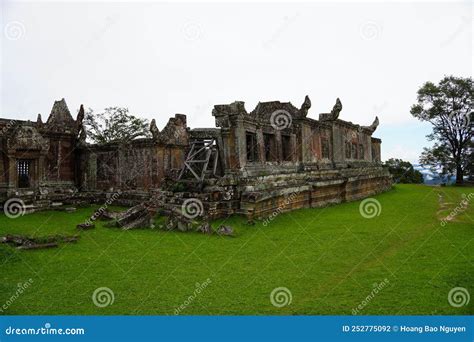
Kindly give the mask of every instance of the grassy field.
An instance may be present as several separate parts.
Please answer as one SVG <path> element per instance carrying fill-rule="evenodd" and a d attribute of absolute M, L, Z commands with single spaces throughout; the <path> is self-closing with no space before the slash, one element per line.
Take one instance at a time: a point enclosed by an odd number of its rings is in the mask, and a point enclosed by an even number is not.
<path fill-rule="evenodd" d="M 463 194 L 474 193 L 474 188 L 432 187 L 417 185 L 397 185 L 393 190 L 375 197 L 382 207 L 379 216 L 365 219 L 359 212 L 360 201 L 319 209 L 304 209 L 279 215 L 265 227 L 261 222 L 249 227 L 243 218 L 232 217 L 225 221 L 236 230 L 236 237 L 207 236 L 196 233 L 165 232 L 157 229 L 125 231 L 103 227 L 100 222 L 96 229 L 80 232 L 80 242 L 44 250 L 18 250 L 0 243 L 0 310 L 5 302 L 2 314 L 175 314 L 177 307 L 180 314 L 266 314 L 273 315 L 350 314 L 359 306 L 358 315 L 388 314 L 474 314 L 474 200 L 452 220 L 443 226 L 440 221 L 459 205 Z M 96 208 L 80 208 L 75 213 L 57 212 L 41 212 L 12 219 L 0 215 L 0 236 L 8 233 L 41 236 L 53 234 L 78 234 L 74 226 L 90 216 Z M 453 287 L 465 287 L 472 297 L 469 304 L 458 307 L 450 306 L 447 295 Z M 91 296 L 100 286 L 113 290 L 114 302 L 106 307 L 95 306 Z M 277 287 L 286 287 L 291 293 L 291 303 L 282 307 L 271 305 L 270 294 Z M 17 297 L 18 283 L 26 283 L 30 278 L 32 283 Z M 379 290 L 374 295 L 374 284 L 379 284 Z"/>

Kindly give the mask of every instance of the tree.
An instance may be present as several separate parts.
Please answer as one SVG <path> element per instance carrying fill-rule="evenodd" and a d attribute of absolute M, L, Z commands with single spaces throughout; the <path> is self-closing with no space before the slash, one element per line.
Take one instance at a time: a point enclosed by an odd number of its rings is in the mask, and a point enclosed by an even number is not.
<path fill-rule="evenodd" d="M 471 144 L 470 150 L 468 154 L 468 161 L 467 166 L 468 164 L 467 170 L 468 174 L 468 178 L 470 182 L 474 182 L 474 144 Z"/>
<path fill-rule="evenodd" d="M 456 165 L 453 160 L 451 156 L 451 152 L 449 148 L 446 144 L 442 145 L 436 142 L 432 148 L 427 148 L 425 147 L 420 157 L 420 164 L 428 167 L 433 174 L 437 174 L 442 181 L 447 183 L 456 172 Z"/>
<path fill-rule="evenodd" d="M 428 140 L 437 141 L 432 148 L 425 148 L 420 159 L 420 164 L 436 168 L 440 168 L 445 174 L 456 173 L 456 184 L 462 184 L 465 172 L 469 172 L 469 160 L 472 160 L 472 156 L 474 133 L 474 121 L 472 108 L 473 82 L 472 78 L 460 78 L 452 76 L 446 76 L 436 85 L 431 82 L 427 82 L 417 91 L 417 103 L 411 107 L 411 114 L 419 120 L 432 123 L 433 132 L 427 136 Z"/>
<path fill-rule="evenodd" d="M 384 166 L 388 167 L 389 171 L 393 177 L 394 181 L 397 183 L 423 183 L 423 177 L 422 173 L 414 169 L 412 164 L 410 162 L 401 160 L 402 159 L 395 159 L 391 158 L 385 162 Z"/>
<path fill-rule="evenodd" d="M 125 143 L 137 138 L 141 138 L 150 137 L 149 124 L 146 119 L 139 118 L 129 113 L 128 108 L 114 107 L 110 107 L 99 113 L 94 113 L 92 109 L 89 109 L 84 118 L 84 123 L 86 126 L 87 135 L 94 143 L 101 144 L 112 142 L 116 142 Z"/>

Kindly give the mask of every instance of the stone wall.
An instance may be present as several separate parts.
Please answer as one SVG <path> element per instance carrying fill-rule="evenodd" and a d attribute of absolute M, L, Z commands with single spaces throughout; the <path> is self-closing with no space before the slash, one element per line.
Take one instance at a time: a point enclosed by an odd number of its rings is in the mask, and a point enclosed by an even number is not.
<path fill-rule="evenodd" d="M 75 190 L 76 181 L 75 174 L 76 160 L 75 149 L 76 139 L 82 123 L 83 107 L 79 112 L 77 121 L 73 119 L 64 100 L 63 99 L 54 103 L 51 113 L 46 123 L 43 123 L 39 113 L 36 122 L 15 120 L 0 119 L 0 202 L 10 197 L 20 197 L 30 200 L 70 196 Z M 23 177 L 22 172 L 30 176 Z"/>
<path fill-rule="evenodd" d="M 161 187 L 166 179 L 176 179 L 178 173 L 182 169 L 186 151 L 189 147 L 188 139 L 188 130 L 186 126 L 186 116 L 178 114 L 170 120 L 161 133 L 152 121 L 152 128 L 153 138 L 147 139 L 138 139 L 126 144 L 113 143 L 102 145 L 83 144 L 77 147 L 77 151 L 79 162 L 79 188 L 83 191 L 93 191 L 97 190 L 106 191 L 146 191 Z"/>
<path fill-rule="evenodd" d="M 108 191 L 119 190 L 123 191 L 152 189 L 161 187 L 167 177 L 175 177 L 182 167 L 185 154 L 185 147 L 158 144 L 151 139 L 143 139 L 126 145 L 112 144 L 104 146 L 92 146 L 82 147 L 78 150 L 80 158 L 80 181 L 79 186 L 82 191 L 91 191 L 95 190 Z"/>
<path fill-rule="evenodd" d="M 330 112 L 320 114 L 318 119 L 307 117 L 312 102 L 306 97 L 299 109 L 288 102 L 260 102 L 252 112 L 247 112 L 244 103 L 239 101 L 225 105 L 216 105 L 212 111 L 217 128 L 189 129 L 184 114 L 176 114 L 160 132 L 153 119 L 150 126 L 152 138 L 134 140 L 127 144 L 112 143 L 101 145 L 86 144 L 82 122 L 84 111 L 81 105 L 77 118 L 73 119 L 64 100 L 56 101 L 45 124 L 39 115 L 36 122 L 8 120 L 0 119 L 0 202 L 10 197 L 19 197 L 29 201 L 61 201 L 65 203 L 99 203 L 114 195 L 116 204 L 133 205 L 155 196 L 172 206 L 180 207 L 186 199 L 197 199 L 205 209 L 203 213 L 213 218 L 234 214 L 243 214 L 250 218 L 264 217 L 276 212 L 309 207 L 319 207 L 362 198 L 387 190 L 391 185 L 391 176 L 380 164 L 381 140 L 371 136 L 379 124 L 377 117 L 371 125 L 363 126 L 339 119 L 343 103 L 338 99 Z M 28 187 L 21 187 L 21 173 L 17 167 L 27 165 L 30 174 Z M 200 178 L 189 169 L 190 164 L 203 166 L 198 171 Z M 200 151 L 193 159 L 192 149 Z M 211 140 L 211 146 L 203 148 Z"/>

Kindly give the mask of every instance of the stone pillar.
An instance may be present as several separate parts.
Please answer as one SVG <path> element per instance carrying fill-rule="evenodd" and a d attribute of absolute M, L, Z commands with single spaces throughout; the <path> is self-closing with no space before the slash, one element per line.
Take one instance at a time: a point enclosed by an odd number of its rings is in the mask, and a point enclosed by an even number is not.
<path fill-rule="evenodd" d="M 61 179 L 60 174 L 61 176 L 61 172 L 62 160 L 62 153 L 61 140 L 58 140 L 57 151 L 57 172 L 56 181 L 60 181 Z"/>
<path fill-rule="evenodd" d="M 258 160 L 261 164 L 262 163 L 266 162 L 265 155 L 265 144 L 264 140 L 263 133 L 262 129 L 257 129 L 256 132 L 256 138 L 258 153 Z"/>
<path fill-rule="evenodd" d="M 97 183 L 96 185 L 97 179 L 97 156 L 94 152 L 89 155 L 88 162 L 88 168 L 87 172 L 89 175 L 88 183 L 87 185 L 89 189 L 93 189 L 94 191 L 97 187 Z"/>
<path fill-rule="evenodd" d="M 276 145 L 277 153 L 277 157 L 279 162 L 283 161 L 283 151 L 282 140 L 281 131 L 277 130 L 275 134 Z"/>
<path fill-rule="evenodd" d="M 292 155 L 291 160 L 293 162 L 297 162 L 299 158 L 298 159 L 297 143 L 297 139 L 296 134 L 291 134 L 290 137 L 291 151 Z"/>
<path fill-rule="evenodd" d="M 222 129 L 221 132 L 221 136 L 218 140 L 219 152 L 219 157 L 221 160 L 221 164 L 225 170 L 235 167 L 232 162 L 232 148 L 231 143 L 230 132 L 226 129 Z"/>
<path fill-rule="evenodd" d="M 46 181 L 45 176 L 45 156 L 41 155 L 40 156 L 37 160 L 38 165 L 37 166 L 37 174 L 38 178 L 37 183 L 38 186 L 42 186 L 45 182 Z"/>
<path fill-rule="evenodd" d="M 301 142 L 299 147 L 301 150 L 302 159 L 301 162 L 305 163 L 310 161 L 311 159 L 311 150 L 312 134 L 312 130 L 310 126 L 303 123 L 301 126 Z"/>
<path fill-rule="evenodd" d="M 7 189 L 8 196 L 13 195 L 17 188 L 17 167 L 16 158 L 10 157 L 8 157 L 8 191 Z"/>
<path fill-rule="evenodd" d="M 330 143 L 330 148 L 332 160 L 336 164 L 344 162 L 344 131 L 334 123 L 333 122 L 331 133 L 331 139 L 329 139 Z"/>
<path fill-rule="evenodd" d="M 246 157 L 246 134 L 242 119 L 238 119 L 237 121 L 236 119 L 235 138 L 235 152 L 238 157 L 239 168 L 244 168 L 247 162 Z"/>
<path fill-rule="evenodd" d="M 365 151 L 364 156 L 364 160 L 370 162 L 372 161 L 372 154 L 371 136 L 365 134 L 364 137 L 365 137 L 364 146 Z"/>

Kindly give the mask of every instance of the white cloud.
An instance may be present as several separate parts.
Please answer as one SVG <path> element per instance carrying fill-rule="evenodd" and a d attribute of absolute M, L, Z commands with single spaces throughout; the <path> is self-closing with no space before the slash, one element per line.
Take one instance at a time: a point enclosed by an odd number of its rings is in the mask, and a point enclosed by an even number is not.
<path fill-rule="evenodd" d="M 330 110 L 338 96 L 343 104 L 342 119 L 369 125 L 378 114 L 383 127 L 392 127 L 390 134 L 400 136 L 401 142 L 376 134 L 383 139 L 383 155 L 416 160 L 422 146 L 411 149 L 403 142 L 404 126 L 416 123 L 409 113 L 410 106 L 415 102 L 417 89 L 427 80 L 437 81 L 446 74 L 471 75 L 471 51 L 472 27 L 460 24 L 470 11 L 470 3 L 445 4 L 441 3 L 417 4 L 336 3 L 206 4 L 113 2 L 109 3 L 22 3 L 2 2 L 2 29 L 10 22 L 19 22 L 25 27 L 21 39 L 10 40 L 2 34 L 1 106 L 0 116 L 34 120 L 38 112 L 48 115 L 54 100 L 65 97 L 73 113 L 82 103 L 97 110 L 111 105 L 128 106 L 134 114 L 156 119 L 161 128 L 174 113 L 187 113 L 189 127 L 215 126 L 211 111 L 213 105 L 240 100 L 245 101 L 249 112 L 260 101 L 278 100 L 290 101 L 299 107 L 306 94 L 312 99 L 311 118 Z"/>

